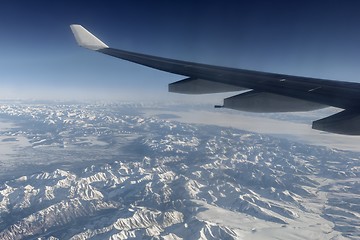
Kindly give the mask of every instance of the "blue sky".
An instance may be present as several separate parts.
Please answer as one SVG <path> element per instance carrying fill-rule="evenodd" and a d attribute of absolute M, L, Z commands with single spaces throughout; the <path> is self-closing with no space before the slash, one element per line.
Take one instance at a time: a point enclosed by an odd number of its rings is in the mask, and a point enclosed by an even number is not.
<path fill-rule="evenodd" d="M 69 97 L 74 95 L 119 94 L 138 95 L 142 91 L 149 94 L 167 92 L 167 84 L 183 77 L 150 69 L 83 49 L 77 46 L 69 28 L 70 23 L 80 23 L 112 47 L 167 57 L 218 65 L 272 72 L 360 82 L 360 26 L 360 3 L 354 0 L 342 1 L 338 0 L 308 1 L 128 1 L 103 1 L 99 2 L 81 1 L 35 1 L 1 1 L 0 6 L 0 78 L 3 86 L 0 92 L 4 97 L 21 98 L 26 92 L 29 97 L 39 98 L 51 96 L 55 93 Z"/>

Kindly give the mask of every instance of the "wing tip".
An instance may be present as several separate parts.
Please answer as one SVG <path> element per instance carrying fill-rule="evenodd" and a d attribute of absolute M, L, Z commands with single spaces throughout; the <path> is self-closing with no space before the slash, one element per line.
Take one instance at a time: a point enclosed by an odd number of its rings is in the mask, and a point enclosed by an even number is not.
<path fill-rule="evenodd" d="M 96 50 L 107 48 L 109 47 L 103 42 L 86 29 L 81 25 L 79 24 L 71 24 L 70 27 L 78 44 L 82 47 L 92 50 Z"/>

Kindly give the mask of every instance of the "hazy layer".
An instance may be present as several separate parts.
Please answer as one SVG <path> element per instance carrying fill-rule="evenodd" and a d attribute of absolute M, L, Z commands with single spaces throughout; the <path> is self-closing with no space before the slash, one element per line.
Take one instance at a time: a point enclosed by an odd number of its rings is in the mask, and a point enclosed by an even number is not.
<path fill-rule="evenodd" d="M 225 111 L 217 111 L 219 112 L 200 110 L 202 111 L 176 111 L 176 112 L 165 110 L 166 111 L 152 110 L 145 110 L 146 116 L 153 116 L 160 113 L 165 114 L 174 113 L 181 118 L 172 119 L 178 121 L 188 123 L 207 124 L 225 127 L 231 127 L 247 131 L 275 135 L 280 136 L 285 138 L 302 142 L 314 145 L 326 146 L 330 148 L 335 148 L 354 151 L 360 151 L 360 136 L 350 136 L 327 133 L 311 129 L 311 122 L 305 123 L 301 123 L 288 120 L 287 121 L 272 119 L 260 115 L 258 116 L 245 115 L 241 112 L 235 112 L 230 113 Z M 305 115 L 310 113 L 302 113 Z M 294 118 L 296 121 L 296 116 Z"/>

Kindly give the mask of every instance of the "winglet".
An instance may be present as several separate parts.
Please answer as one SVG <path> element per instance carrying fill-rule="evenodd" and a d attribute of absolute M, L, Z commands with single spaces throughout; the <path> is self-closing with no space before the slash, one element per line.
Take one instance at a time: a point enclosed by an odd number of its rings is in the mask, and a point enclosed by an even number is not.
<path fill-rule="evenodd" d="M 91 50 L 97 50 L 101 49 L 108 48 L 108 46 L 83 27 L 83 26 L 75 24 L 71 24 L 70 27 L 78 44 L 82 47 L 87 48 Z"/>

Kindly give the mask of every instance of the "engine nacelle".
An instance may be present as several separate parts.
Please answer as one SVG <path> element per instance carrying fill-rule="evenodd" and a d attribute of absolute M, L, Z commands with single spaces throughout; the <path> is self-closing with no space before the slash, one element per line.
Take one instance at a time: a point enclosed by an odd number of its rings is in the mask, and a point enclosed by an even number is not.
<path fill-rule="evenodd" d="M 274 112 L 295 112 L 308 111 L 315 110 L 327 107 L 328 106 L 304 100 L 299 99 L 265 92 L 249 91 L 244 93 L 231 97 L 224 99 L 223 107 L 242 111 L 267 113 Z"/>

